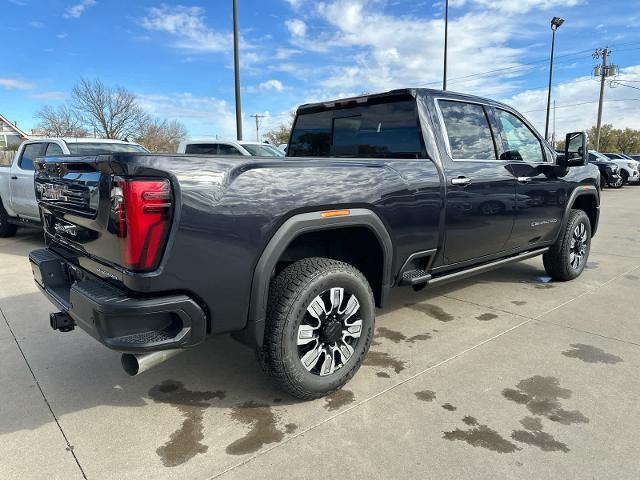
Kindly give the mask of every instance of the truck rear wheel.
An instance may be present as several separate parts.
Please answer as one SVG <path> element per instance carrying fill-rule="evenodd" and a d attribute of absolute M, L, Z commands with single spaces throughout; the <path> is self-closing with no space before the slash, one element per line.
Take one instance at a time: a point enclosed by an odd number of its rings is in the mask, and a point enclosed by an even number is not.
<path fill-rule="evenodd" d="M 17 225 L 11 224 L 8 222 L 9 218 L 7 213 L 0 201 L 0 238 L 4 238 L 11 237 L 15 235 L 17 231 Z"/>
<path fill-rule="evenodd" d="M 543 254 L 543 261 L 546 272 L 555 280 L 566 281 L 575 279 L 581 274 L 587 263 L 590 250 L 591 240 L 591 227 L 589 219 L 584 211 L 575 209 L 570 211 L 568 220 L 564 230 L 560 233 L 560 237 L 547 253 Z"/>
<path fill-rule="evenodd" d="M 368 351 L 373 335 L 375 319 L 375 307 L 372 291 L 364 275 L 351 265 L 327 258 L 307 258 L 294 263 L 282 271 L 271 284 L 264 344 L 258 355 L 264 369 L 282 388 L 295 397 L 302 399 L 312 399 L 324 396 L 338 389 L 348 382 L 359 369 Z"/>

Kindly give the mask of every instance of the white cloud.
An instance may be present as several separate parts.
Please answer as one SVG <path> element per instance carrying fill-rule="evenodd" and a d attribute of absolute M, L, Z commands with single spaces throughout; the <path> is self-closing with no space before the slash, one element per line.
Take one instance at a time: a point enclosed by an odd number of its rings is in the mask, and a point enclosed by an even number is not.
<path fill-rule="evenodd" d="M 13 78 L 0 78 L 0 87 L 11 90 L 13 89 L 20 90 L 28 90 L 36 87 L 34 84 L 30 82 Z"/>
<path fill-rule="evenodd" d="M 299 19 L 292 19 L 285 22 L 287 28 L 291 34 L 295 37 L 305 37 L 307 32 L 307 26 L 305 22 Z"/>
<path fill-rule="evenodd" d="M 65 32 L 61 32 L 61 33 L 56 34 L 56 38 L 63 39 L 67 37 L 69 35 Z"/>
<path fill-rule="evenodd" d="M 574 131 L 585 130 L 596 124 L 599 93 L 600 86 L 598 81 L 594 81 L 591 77 L 585 76 L 553 86 L 552 97 L 556 102 L 556 139 L 562 139 L 566 133 Z M 611 123 L 617 128 L 638 128 L 640 124 L 640 98 L 636 95 L 637 91 L 626 87 L 619 86 L 614 88 L 606 87 L 603 114 L 603 123 Z M 524 91 L 504 100 L 525 115 L 540 132 L 544 132 L 545 125 L 547 89 L 534 89 Z M 622 69 L 618 78 L 635 81 L 640 81 L 640 64 Z M 549 130 L 553 130 L 552 123 Z"/>
<path fill-rule="evenodd" d="M 304 0 L 286 0 L 286 1 L 292 8 L 297 9 L 304 3 Z"/>
<path fill-rule="evenodd" d="M 66 18 L 78 18 L 89 8 L 93 6 L 97 3 L 96 0 L 83 0 L 79 3 L 71 6 L 66 9 L 64 16 Z"/>
<path fill-rule="evenodd" d="M 256 86 L 247 87 L 246 91 L 249 93 L 267 92 L 274 91 L 280 93 L 284 91 L 285 87 L 283 83 L 280 80 L 272 79 L 263 82 Z"/>
<path fill-rule="evenodd" d="M 36 100 L 49 101 L 53 101 L 64 100 L 67 96 L 65 92 L 59 91 L 50 91 L 46 92 L 35 93 L 28 96 Z"/>
<path fill-rule="evenodd" d="M 31 21 L 28 23 L 30 27 L 37 28 L 42 28 L 44 27 L 44 23 L 39 21 Z"/>
<path fill-rule="evenodd" d="M 275 53 L 274 58 L 277 60 L 285 60 L 290 58 L 303 52 L 297 49 L 287 48 L 278 48 Z"/>
<path fill-rule="evenodd" d="M 526 13 L 534 9 L 538 9 L 547 10 L 556 7 L 562 7 L 564 8 L 573 7 L 587 2 L 584 0 L 500 0 L 472 0 L 473 3 L 485 8 L 511 14 L 519 13 L 520 14 Z"/>
<path fill-rule="evenodd" d="M 195 53 L 218 52 L 228 51 L 231 47 L 233 39 L 232 35 L 215 31 L 207 27 L 204 11 L 201 7 L 193 7 L 179 6 L 171 7 L 164 5 L 160 7 L 148 9 L 147 14 L 141 21 L 142 27 L 148 30 L 167 33 L 177 37 L 175 47 L 191 51 Z"/>

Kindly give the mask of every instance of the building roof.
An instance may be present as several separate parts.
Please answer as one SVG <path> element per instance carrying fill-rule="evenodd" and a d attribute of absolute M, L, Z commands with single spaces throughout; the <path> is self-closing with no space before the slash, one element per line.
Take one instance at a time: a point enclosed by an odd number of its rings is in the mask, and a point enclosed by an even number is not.
<path fill-rule="evenodd" d="M 17 134 L 25 138 L 29 138 L 29 135 L 16 126 L 15 124 L 7 119 L 1 113 L 0 115 L 0 121 L 4 123 L 12 130 Z"/>

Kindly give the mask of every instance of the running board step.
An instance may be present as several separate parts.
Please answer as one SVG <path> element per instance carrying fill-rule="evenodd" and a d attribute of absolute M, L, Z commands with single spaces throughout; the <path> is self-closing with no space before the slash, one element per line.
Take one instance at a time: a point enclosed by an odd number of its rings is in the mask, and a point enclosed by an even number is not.
<path fill-rule="evenodd" d="M 431 279 L 431 275 L 424 270 L 417 269 L 404 272 L 400 281 L 400 285 L 407 286 L 411 286 L 429 282 Z"/>

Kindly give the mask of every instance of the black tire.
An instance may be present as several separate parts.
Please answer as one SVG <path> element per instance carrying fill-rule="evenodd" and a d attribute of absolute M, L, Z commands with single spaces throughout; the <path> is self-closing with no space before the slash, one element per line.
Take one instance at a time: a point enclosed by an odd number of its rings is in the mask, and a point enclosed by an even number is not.
<path fill-rule="evenodd" d="M 11 237 L 15 235 L 17 231 L 17 225 L 8 223 L 9 217 L 3 205 L 0 201 L 0 238 L 4 238 Z"/>
<path fill-rule="evenodd" d="M 591 227 L 589 219 L 587 215 L 583 210 L 570 210 L 568 221 L 564 229 L 561 233 L 557 241 L 543 257 L 543 261 L 545 269 L 549 276 L 555 280 L 564 281 L 572 280 L 578 277 L 583 271 L 587 263 L 590 250 L 591 240 Z M 572 242 L 577 231 L 583 230 L 586 241 Z M 580 255 L 579 265 L 575 266 L 576 254 L 576 250 L 581 250 L 584 246 L 584 254 Z"/>
<path fill-rule="evenodd" d="M 622 179 L 622 186 L 624 186 L 628 184 L 628 178 L 629 176 L 627 172 L 623 170 L 620 174 L 620 175 Z"/>
<path fill-rule="evenodd" d="M 372 291 L 364 275 L 351 265 L 326 258 L 307 258 L 294 263 L 282 271 L 272 282 L 269 296 L 264 344 L 257 356 L 265 372 L 284 390 L 296 398 L 308 400 L 322 397 L 335 391 L 347 383 L 359 369 L 367 354 L 373 336 L 375 320 L 375 305 Z M 343 292 L 348 292 L 358 300 L 359 308 L 350 318 L 363 320 L 359 338 L 353 340 L 352 348 L 353 352 L 345 362 L 341 354 L 332 354 L 330 358 L 338 358 L 344 363 L 331 374 L 323 376 L 308 369 L 303 364 L 300 350 L 307 347 L 299 345 L 298 337 L 300 325 L 310 317 L 307 309 L 316 298 L 327 293 L 332 288 L 341 288 Z M 336 322 L 329 318 L 325 318 L 325 323 Z M 321 333 L 323 324 L 320 320 L 321 327 L 316 331 Z M 320 354 L 326 361 L 328 356 Z"/>
<path fill-rule="evenodd" d="M 616 182 L 609 182 L 608 180 L 607 184 L 610 188 L 617 189 L 623 188 L 624 182 L 622 179 L 622 177 L 620 177 L 620 179 Z"/>

